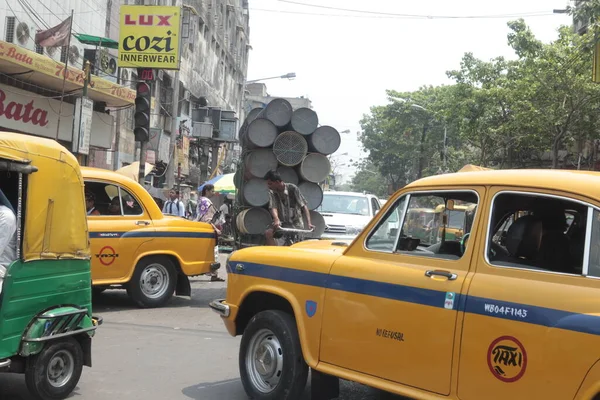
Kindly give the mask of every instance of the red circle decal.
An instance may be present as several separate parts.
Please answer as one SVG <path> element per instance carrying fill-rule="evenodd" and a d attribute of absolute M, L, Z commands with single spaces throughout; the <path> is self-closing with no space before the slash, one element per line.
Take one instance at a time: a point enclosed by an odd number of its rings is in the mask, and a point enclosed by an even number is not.
<path fill-rule="evenodd" d="M 96 255 L 101 263 L 106 266 L 113 264 L 115 260 L 118 256 L 115 251 L 111 246 L 104 246 L 104 247 L 100 249 L 99 253 Z"/>
<path fill-rule="evenodd" d="M 492 374 L 498 379 L 504 382 L 509 383 L 515 382 L 522 378 L 525 373 L 527 365 L 527 354 L 525 348 L 519 340 L 511 336 L 501 336 L 493 341 L 490 345 L 487 352 L 487 360 L 488 366 Z"/>

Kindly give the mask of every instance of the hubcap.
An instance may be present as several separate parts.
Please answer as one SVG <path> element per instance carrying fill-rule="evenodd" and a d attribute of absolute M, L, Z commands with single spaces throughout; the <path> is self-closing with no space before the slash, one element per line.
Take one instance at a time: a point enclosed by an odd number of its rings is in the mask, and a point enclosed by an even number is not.
<path fill-rule="evenodd" d="M 60 350 L 52 357 L 48 365 L 47 374 L 48 381 L 50 385 L 56 388 L 60 388 L 67 384 L 71 379 L 73 375 L 75 362 L 71 353 L 64 350 Z"/>
<path fill-rule="evenodd" d="M 169 277 L 167 269 L 162 264 L 150 264 L 142 271 L 140 282 L 140 287 L 144 295 L 150 298 L 158 298 L 164 295 L 169 285 Z"/>
<path fill-rule="evenodd" d="M 262 329 L 254 334 L 250 341 L 246 355 L 246 368 L 248 372 L 251 383 L 256 389 L 262 393 L 270 393 L 276 388 L 281 378 L 283 367 L 283 350 L 278 338 L 274 334 L 273 332 L 267 329 Z"/>

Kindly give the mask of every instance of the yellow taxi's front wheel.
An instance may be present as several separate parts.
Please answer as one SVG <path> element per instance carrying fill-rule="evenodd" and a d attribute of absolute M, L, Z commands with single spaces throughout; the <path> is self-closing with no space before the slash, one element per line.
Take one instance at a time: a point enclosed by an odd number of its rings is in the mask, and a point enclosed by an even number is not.
<path fill-rule="evenodd" d="M 131 280 L 127 286 L 128 293 L 135 303 L 139 306 L 145 308 L 153 308 L 163 306 L 173 295 L 176 285 L 177 273 L 176 268 L 172 261 L 166 256 L 150 256 L 139 261 Z"/>
<path fill-rule="evenodd" d="M 308 367 L 304 360 L 295 320 L 292 315 L 278 310 L 267 310 L 254 315 L 244 331 L 240 346 L 239 361 L 240 374 L 245 391 L 250 398 L 264 400 L 296 400 L 302 398 L 308 375 Z"/>

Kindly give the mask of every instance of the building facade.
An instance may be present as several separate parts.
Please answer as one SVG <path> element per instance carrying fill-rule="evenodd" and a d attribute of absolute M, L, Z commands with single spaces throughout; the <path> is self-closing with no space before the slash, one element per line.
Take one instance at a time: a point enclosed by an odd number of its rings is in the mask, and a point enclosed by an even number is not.
<path fill-rule="evenodd" d="M 147 162 L 154 163 L 160 161 L 168 164 L 172 158 L 179 166 L 180 175 L 185 177 L 191 166 L 197 165 L 202 157 L 203 149 L 197 146 L 191 134 L 193 110 L 204 104 L 235 112 L 239 119 L 243 119 L 243 101 L 249 53 L 249 22 L 247 0 L 104 0 L 53 0 L 50 5 L 46 0 L 25 0 L 17 2 L 4 2 L 0 9 L 0 31 L 4 36 L 0 42 L 0 102 L 20 104 L 24 107 L 33 99 L 33 109 L 44 115 L 48 123 L 21 122 L 7 113 L 0 114 L 0 128 L 57 139 L 74 152 L 72 134 L 74 108 L 83 91 L 83 66 L 86 59 L 92 63 L 92 78 L 86 94 L 95 103 L 88 149 L 79 155 L 81 164 L 116 170 L 139 159 L 139 150 L 133 134 L 136 69 L 117 68 L 117 49 L 108 48 L 101 43 L 87 44 L 78 39 L 82 34 L 119 41 L 120 9 L 121 4 L 181 6 L 183 20 L 181 57 L 179 81 L 175 82 L 176 71 L 158 71 L 153 86 L 153 113 L 151 121 L 151 139 L 148 147 Z M 71 16 L 73 12 L 72 36 L 69 48 L 42 48 L 34 43 L 35 32 L 55 26 Z M 177 143 L 174 158 L 169 151 L 173 125 L 177 127 L 173 136 Z M 69 67 L 62 96 L 63 81 L 61 73 L 66 59 Z M 177 100 L 173 100 L 176 84 L 178 91 Z"/>
<path fill-rule="evenodd" d="M 116 110 L 133 106 L 136 92 L 118 84 L 114 64 L 107 64 L 107 73 L 93 75 L 84 89 L 83 62 L 94 54 L 101 55 L 101 51 L 95 46 L 83 43 L 81 33 L 101 38 L 105 35 L 106 23 L 111 17 L 109 2 L 95 1 L 55 0 L 53 4 L 39 0 L 30 0 L 21 2 L 4 2 L 0 9 L 0 98 L 3 106 L 0 118 L 0 129 L 55 139 L 75 153 L 82 165 L 93 164 L 97 150 L 111 150 L 114 135 Z M 35 44 L 35 31 L 48 29 L 66 20 L 73 13 L 72 34 L 69 46 L 55 47 L 43 47 Z M 74 115 L 78 100 L 86 89 L 88 99 L 93 100 L 92 126 L 73 137 Z M 26 115 L 28 108 L 34 117 Z M 21 114 L 11 110 L 24 110 Z"/>
<path fill-rule="evenodd" d="M 246 113 L 255 108 L 263 108 L 271 101 L 276 98 L 282 98 L 273 96 L 268 93 L 266 84 L 262 83 L 251 83 L 246 86 L 246 99 L 245 103 Z M 313 108 L 311 100 L 308 98 L 302 96 L 300 97 L 282 97 L 291 103 L 293 110 L 300 108 Z"/>

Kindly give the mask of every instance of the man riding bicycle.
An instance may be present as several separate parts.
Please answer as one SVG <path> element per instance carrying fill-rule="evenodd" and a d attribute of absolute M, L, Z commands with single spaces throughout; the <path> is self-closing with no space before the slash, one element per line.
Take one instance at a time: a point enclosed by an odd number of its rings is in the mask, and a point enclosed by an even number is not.
<path fill-rule="evenodd" d="M 265 231 L 266 245 L 275 246 L 279 244 L 280 234 L 276 231 L 280 227 L 298 229 L 304 229 L 304 223 L 301 215 L 303 211 L 308 225 L 308 229 L 313 229 L 314 227 L 311 222 L 310 213 L 307 206 L 307 202 L 297 186 L 293 184 L 284 182 L 279 174 L 275 171 L 269 171 L 264 178 L 267 182 L 270 196 L 269 205 L 269 210 L 273 218 L 273 226 Z"/>

